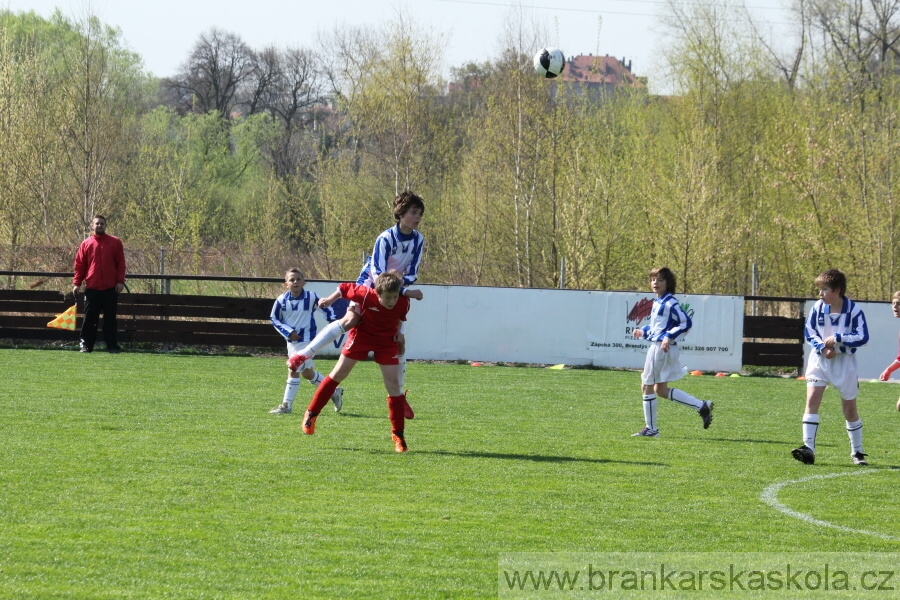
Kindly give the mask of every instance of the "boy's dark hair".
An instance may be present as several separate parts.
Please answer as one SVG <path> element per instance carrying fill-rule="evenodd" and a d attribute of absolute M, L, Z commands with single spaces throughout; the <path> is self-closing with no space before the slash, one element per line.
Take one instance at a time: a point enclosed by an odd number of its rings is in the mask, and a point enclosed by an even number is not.
<path fill-rule="evenodd" d="M 425 210 L 424 201 L 417 195 L 411 191 L 408 190 L 403 192 L 395 198 L 394 203 L 393 213 L 395 220 L 399 222 L 400 218 L 409 210 L 414 207 L 419 208 L 424 215 Z"/>
<path fill-rule="evenodd" d="M 101 219 L 105 221 L 107 221 L 107 218 L 104 216 L 100 214 L 97 214 L 93 216 L 91 220 L 93 221 L 97 219 Z"/>
<path fill-rule="evenodd" d="M 817 287 L 825 286 L 837 291 L 838 289 L 840 297 L 844 297 L 846 293 L 847 283 L 846 276 L 838 269 L 832 268 L 824 271 L 816 278 L 815 283 Z"/>
<path fill-rule="evenodd" d="M 305 280 L 305 277 L 303 273 L 300 269 L 296 267 L 291 267 L 293 268 L 288 269 L 285 274 L 285 279 L 286 281 L 291 274 L 295 274 L 299 276 L 300 278 Z"/>
<path fill-rule="evenodd" d="M 400 292 L 403 280 L 401 275 L 395 270 L 385 271 L 378 275 L 375 281 L 375 287 L 376 293 L 380 296 L 386 293 Z"/>
<path fill-rule="evenodd" d="M 649 274 L 649 278 L 654 278 L 659 275 L 663 277 L 666 282 L 666 292 L 674 295 L 676 288 L 676 277 L 674 272 L 667 267 L 659 267 L 651 270 Z"/>

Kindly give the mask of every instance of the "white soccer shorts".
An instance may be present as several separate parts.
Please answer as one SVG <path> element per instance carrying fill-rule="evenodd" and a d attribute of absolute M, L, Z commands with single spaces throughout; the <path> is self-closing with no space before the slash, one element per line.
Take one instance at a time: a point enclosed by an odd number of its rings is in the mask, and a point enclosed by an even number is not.
<path fill-rule="evenodd" d="M 647 352 L 644 368 L 641 376 L 642 384 L 647 385 L 677 381 L 686 375 L 686 370 L 680 361 L 680 350 L 677 345 L 670 344 L 668 352 L 663 352 L 661 348 L 661 342 L 652 342 Z"/>
<path fill-rule="evenodd" d="M 859 392 L 856 356 L 852 354 L 837 353 L 834 358 L 829 359 L 811 350 L 805 374 L 807 386 L 824 387 L 830 384 L 839 392 L 843 400 L 853 400 L 857 399 Z"/>

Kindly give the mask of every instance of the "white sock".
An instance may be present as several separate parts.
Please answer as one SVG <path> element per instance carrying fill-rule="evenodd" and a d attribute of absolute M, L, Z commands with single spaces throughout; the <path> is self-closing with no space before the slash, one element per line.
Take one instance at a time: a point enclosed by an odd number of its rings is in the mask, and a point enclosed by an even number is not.
<path fill-rule="evenodd" d="M 643 408 L 646 426 L 652 430 L 657 430 L 657 410 L 658 404 L 656 394 L 650 394 L 648 395 L 643 395 Z"/>
<path fill-rule="evenodd" d="M 404 354 L 399 357 L 400 370 L 399 377 L 399 384 L 401 389 L 405 387 L 406 364 L 406 359 Z"/>
<path fill-rule="evenodd" d="M 323 328 L 316 336 L 300 353 L 307 356 L 315 355 L 326 346 L 341 335 L 346 333 L 340 321 L 333 321 Z"/>
<path fill-rule="evenodd" d="M 287 380 L 284 395 L 283 403 L 291 406 L 299 388 L 300 380 L 301 379 L 297 378 L 289 377 Z"/>
<path fill-rule="evenodd" d="M 698 411 L 703 407 L 704 402 L 681 390 L 670 388 L 668 396 L 669 400 L 677 402 L 677 403 L 692 407 Z"/>
<path fill-rule="evenodd" d="M 820 422 L 820 418 L 818 414 L 803 414 L 802 426 L 803 440 L 805 445 L 814 451 L 815 451 L 815 443 L 817 431 Z"/>
<path fill-rule="evenodd" d="M 319 372 L 315 370 L 313 377 L 307 381 L 311 384 L 317 386 L 324 380 L 324 376 Z"/>
<path fill-rule="evenodd" d="M 858 419 L 854 422 L 846 421 L 846 426 L 850 440 L 852 454 L 861 453 L 863 452 L 862 439 L 862 424 L 861 419 Z"/>

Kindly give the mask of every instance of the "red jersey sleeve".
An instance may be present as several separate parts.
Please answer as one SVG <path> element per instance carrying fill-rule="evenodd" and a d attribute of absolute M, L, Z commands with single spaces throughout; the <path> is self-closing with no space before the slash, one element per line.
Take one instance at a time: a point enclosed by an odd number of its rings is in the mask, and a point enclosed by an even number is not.
<path fill-rule="evenodd" d="M 85 279 L 87 274 L 87 261 L 85 255 L 85 245 L 83 242 L 79 247 L 76 254 L 74 264 L 73 286 L 80 286 Z"/>
<path fill-rule="evenodd" d="M 365 300 L 367 291 L 373 289 L 353 283 L 340 283 L 338 286 L 341 292 L 343 298 L 359 303 Z"/>
<path fill-rule="evenodd" d="M 126 275 L 126 266 L 124 252 L 124 247 L 121 240 L 117 239 L 117 247 L 115 251 L 116 277 L 116 284 L 124 284 Z"/>

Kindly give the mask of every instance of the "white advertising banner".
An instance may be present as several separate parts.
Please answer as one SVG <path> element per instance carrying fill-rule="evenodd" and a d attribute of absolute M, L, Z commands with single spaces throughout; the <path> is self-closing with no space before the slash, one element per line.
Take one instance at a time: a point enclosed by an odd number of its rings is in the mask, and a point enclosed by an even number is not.
<path fill-rule="evenodd" d="M 486 361 L 516 363 L 584 365 L 639 369 L 643 367 L 648 342 L 631 338 L 631 330 L 646 324 L 655 295 L 651 293 L 620 292 L 421 285 L 425 300 L 412 302 L 406 331 L 407 355 L 410 359 Z M 681 357 L 686 367 L 703 371 L 740 371 L 744 305 L 741 297 L 685 295 L 677 297 L 695 324 L 681 345 Z M 335 283 L 309 282 L 306 286 L 324 297 L 334 291 Z M 323 357 L 337 355 L 338 347 L 329 347 L 322 352 Z"/>
<path fill-rule="evenodd" d="M 680 304 L 694 325 L 679 344 L 682 361 L 689 370 L 739 371 L 741 367 L 744 301 L 742 297 L 727 296 L 677 295 Z M 632 337 L 633 330 L 648 324 L 655 293 L 592 292 L 591 317 L 587 322 L 586 341 L 595 366 L 642 368 L 649 342 Z"/>

